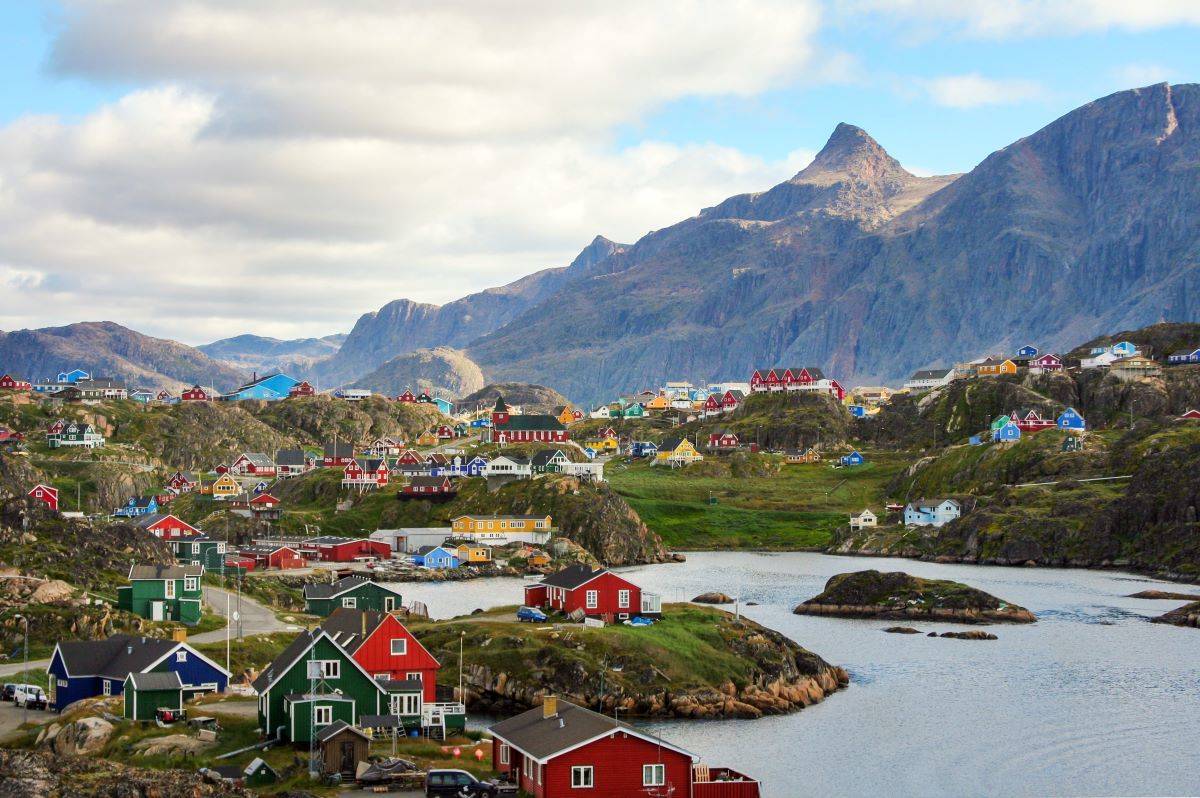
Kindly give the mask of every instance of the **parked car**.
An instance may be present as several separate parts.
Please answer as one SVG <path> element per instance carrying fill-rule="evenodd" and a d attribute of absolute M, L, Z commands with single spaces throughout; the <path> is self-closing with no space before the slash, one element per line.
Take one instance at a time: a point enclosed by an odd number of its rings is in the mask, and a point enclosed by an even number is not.
<path fill-rule="evenodd" d="M 7 701 L 13 701 L 17 684 L 13 683 L 5 683 L 0 690 L 0 700 Z"/>
<path fill-rule="evenodd" d="M 431 770 L 427 772 L 425 795 L 429 798 L 491 798 L 500 795 L 500 788 L 495 784 L 480 781 L 465 770 Z"/>
<path fill-rule="evenodd" d="M 543 612 L 535 607 L 521 606 L 517 612 L 517 617 L 518 621 L 525 622 L 538 623 L 548 621 L 548 616 Z"/>
<path fill-rule="evenodd" d="M 14 701 L 17 706 L 43 710 L 47 708 L 48 704 L 48 699 L 44 690 L 40 686 L 24 684 L 17 684 L 14 694 Z"/>

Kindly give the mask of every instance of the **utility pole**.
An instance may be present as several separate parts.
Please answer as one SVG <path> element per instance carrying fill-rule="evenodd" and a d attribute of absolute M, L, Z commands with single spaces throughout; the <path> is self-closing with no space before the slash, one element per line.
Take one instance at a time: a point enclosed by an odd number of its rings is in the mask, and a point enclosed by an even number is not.
<path fill-rule="evenodd" d="M 230 594 L 226 589 L 226 636 L 226 671 L 230 673 L 230 630 L 229 626 L 230 614 Z"/>
<path fill-rule="evenodd" d="M 28 648 L 29 620 L 28 616 L 22 615 L 15 616 L 21 619 L 24 625 L 24 641 L 23 664 L 23 672 L 28 672 Z M 27 693 L 23 709 L 23 717 L 22 724 L 28 724 L 28 710 L 29 696 Z"/>
<path fill-rule="evenodd" d="M 465 698 L 463 690 L 463 649 L 466 631 L 460 631 L 460 638 L 459 664 L 458 695 L 459 702 L 465 704 Z"/>

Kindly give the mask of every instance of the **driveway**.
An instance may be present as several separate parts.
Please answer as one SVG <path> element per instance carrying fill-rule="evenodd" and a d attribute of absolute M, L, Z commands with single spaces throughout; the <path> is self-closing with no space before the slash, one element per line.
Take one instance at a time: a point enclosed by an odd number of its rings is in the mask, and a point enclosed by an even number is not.
<path fill-rule="evenodd" d="M 0 702 L 0 741 L 3 741 L 18 730 L 23 721 L 25 711 L 11 702 Z M 55 713 L 30 709 L 28 713 L 28 720 L 34 724 L 41 724 L 55 717 Z M 31 662 L 30 667 L 35 663 Z"/>
<path fill-rule="evenodd" d="M 288 631 L 290 626 L 279 620 L 273 610 L 242 594 L 240 600 L 240 615 L 242 636 Z M 202 590 L 205 601 L 220 615 L 225 616 L 227 597 L 230 615 L 238 611 L 239 602 L 237 593 L 213 586 L 205 585 Z M 201 643 L 223 641 L 226 635 L 226 629 L 221 629 L 188 637 L 190 642 Z M 235 636 L 237 631 L 235 622 L 230 619 L 229 633 Z M 293 625 L 292 629 L 299 628 Z"/>

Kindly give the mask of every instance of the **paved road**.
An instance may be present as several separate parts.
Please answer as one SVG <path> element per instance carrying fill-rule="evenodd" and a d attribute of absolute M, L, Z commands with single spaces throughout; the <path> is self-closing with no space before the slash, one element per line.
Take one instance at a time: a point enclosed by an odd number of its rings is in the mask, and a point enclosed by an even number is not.
<path fill-rule="evenodd" d="M 285 631 L 289 631 L 289 626 L 277 618 L 274 611 L 242 594 L 240 601 L 240 614 L 242 636 Z M 238 611 L 238 597 L 236 591 L 205 585 L 203 591 L 205 601 L 220 615 L 225 616 L 227 596 L 230 614 Z M 226 634 L 225 628 L 188 637 L 190 642 L 203 643 L 225 640 Z M 231 626 L 230 633 L 236 634 L 236 626 Z M 292 629 L 299 628 L 293 625 Z"/>
<path fill-rule="evenodd" d="M 0 741 L 4 740 L 17 731 L 25 718 L 24 710 L 9 702 L 0 702 Z M 54 717 L 54 713 L 30 709 L 27 716 L 30 723 L 37 724 L 43 723 Z"/>
<path fill-rule="evenodd" d="M 0 677 L 7 677 L 21 672 L 27 668 L 31 670 L 36 669 L 43 669 L 49 665 L 50 659 L 30 660 L 27 666 L 19 659 L 15 661 L 0 664 Z"/>

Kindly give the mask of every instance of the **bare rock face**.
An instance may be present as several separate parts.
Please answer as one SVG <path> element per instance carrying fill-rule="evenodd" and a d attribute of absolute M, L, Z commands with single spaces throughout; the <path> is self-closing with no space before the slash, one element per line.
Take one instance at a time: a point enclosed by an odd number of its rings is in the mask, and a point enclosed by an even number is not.
<path fill-rule="evenodd" d="M 61 580 L 49 580 L 38 584 L 29 598 L 30 602 L 42 604 L 64 604 L 69 602 L 74 592 L 73 588 L 67 583 Z"/>
<path fill-rule="evenodd" d="M 460 350 L 441 346 L 430 349 L 419 349 L 393 357 L 369 373 L 354 380 L 350 386 L 369 389 L 392 397 L 408 389 L 416 393 L 426 389 L 433 394 L 461 397 L 482 389 L 485 384 L 484 375 L 478 366 Z"/>
<path fill-rule="evenodd" d="M 51 795 L 72 798 L 248 798 L 253 793 L 224 783 L 207 783 L 197 772 L 134 768 L 108 761 L 89 757 L 53 755 L 45 752 L 0 749 L 0 798 L 46 798 Z"/>
<path fill-rule="evenodd" d="M 112 724 L 102 718 L 96 717 L 85 717 L 63 726 L 52 738 L 48 737 L 44 742 L 54 753 L 61 756 L 72 755 L 85 755 L 96 754 L 102 750 L 114 734 L 115 730 Z"/>
<path fill-rule="evenodd" d="M 174 734 L 165 736 L 148 738 L 135 743 L 133 748 L 141 756 L 191 756 L 211 748 L 215 745 L 215 741 L 205 741 L 182 734 Z"/>

